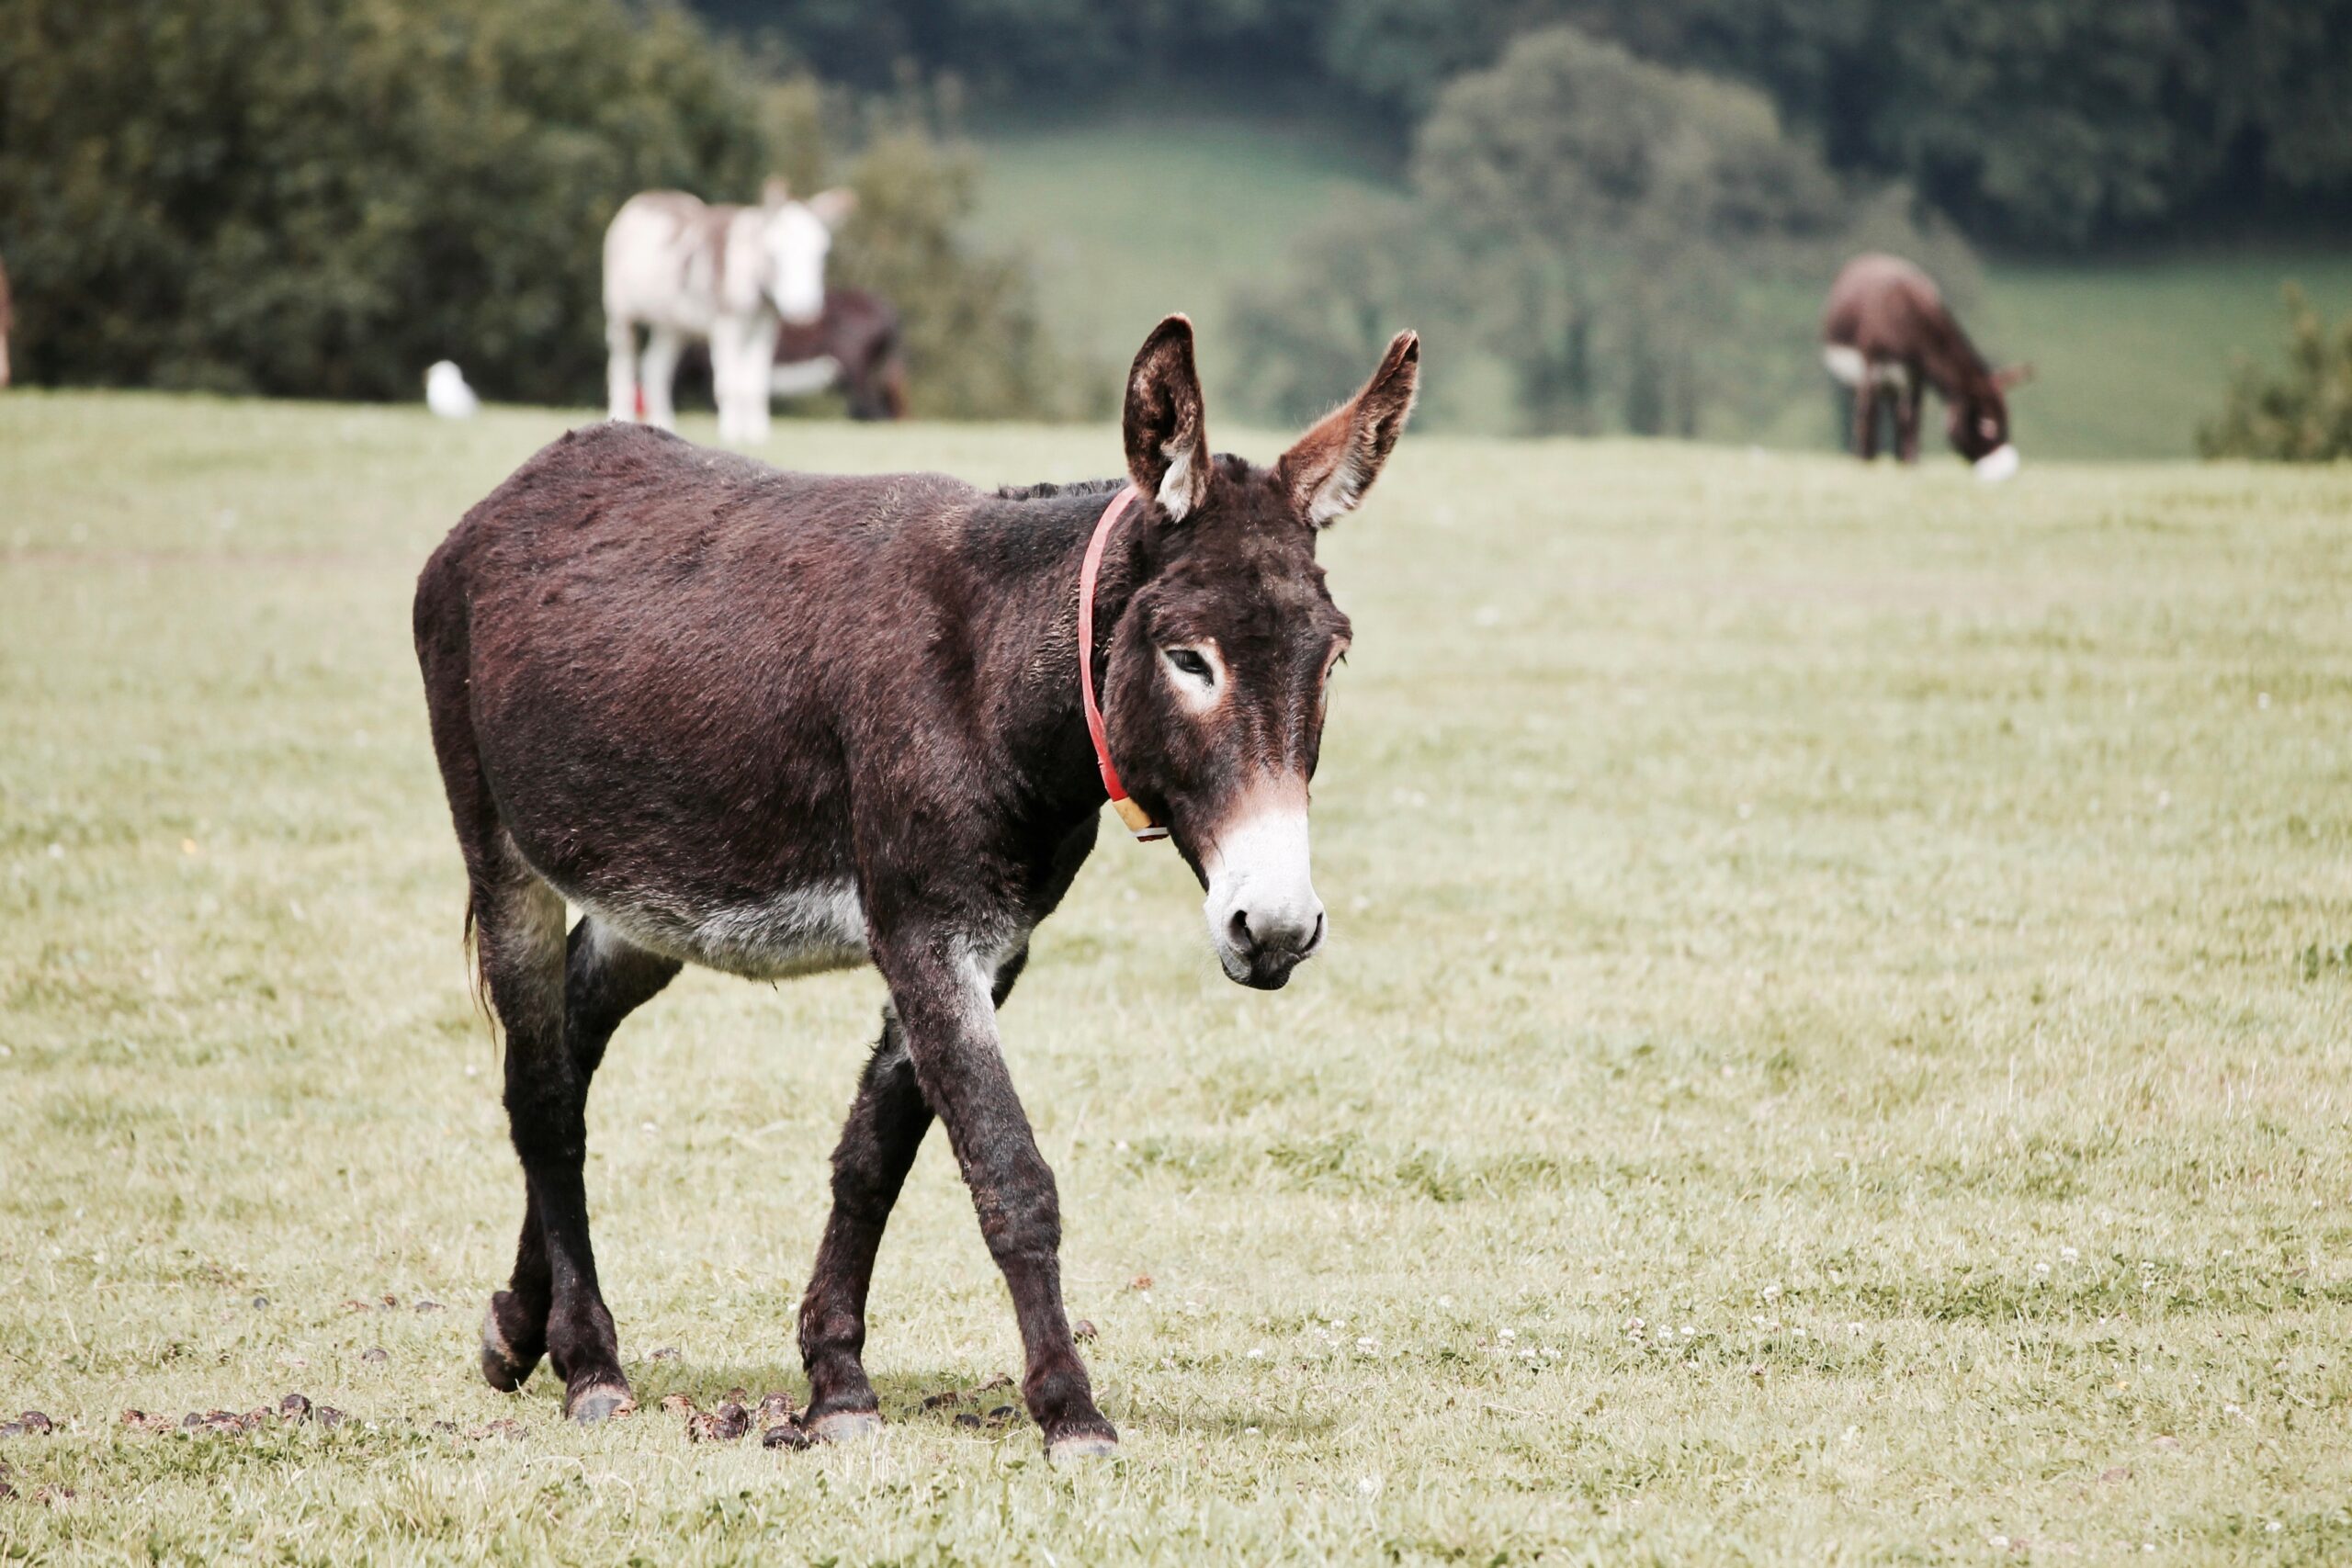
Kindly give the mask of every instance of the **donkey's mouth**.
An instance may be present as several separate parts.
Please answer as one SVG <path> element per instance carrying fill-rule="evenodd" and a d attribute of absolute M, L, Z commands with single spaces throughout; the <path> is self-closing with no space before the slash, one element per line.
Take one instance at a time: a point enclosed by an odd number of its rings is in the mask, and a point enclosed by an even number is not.
<path fill-rule="evenodd" d="M 1228 979 L 1255 989 L 1270 991 L 1283 988 L 1297 966 L 1308 955 L 1260 953 L 1249 956 L 1219 943 L 1217 955 L 1224 973 Z"/>
<path fill-rule="evenodd" d="M 1218 932 L 1212 941 L 1222 970 L 1229 980 L 1260 990 L 1277 990 L 1285 986 L 1297 966 L 1321 951 L 1328 927 L 1320 908 L 1317 908 L 1311 929 L 1294 940 L 1254 941 L 1241 920 L 1228 920 L 1227 931 Z"/>

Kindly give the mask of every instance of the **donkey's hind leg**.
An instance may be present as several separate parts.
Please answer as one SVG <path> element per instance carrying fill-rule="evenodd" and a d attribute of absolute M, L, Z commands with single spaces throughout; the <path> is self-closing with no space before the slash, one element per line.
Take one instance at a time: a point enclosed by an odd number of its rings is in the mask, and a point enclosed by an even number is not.
<path fill-rule="evenodd" d="M 883 1032 L 867 1064 L 833 1159 L 833 1205 L 800 1313 L 799 1339 L 810 1386 L 809 1427 L 818 1437 L 839 1440 L 879 1428 L 878 1402 L 862 1363 L 867 1300 L 878 1247 L 900 1190 L 933 1116 L 918 1086 L 895 1011 L 886 1008 Z M 1025 945 L 999 970 L 991 998 L 1001 1008 L 1028 957 Z"/>
<path fill-rule="evenodd" d="M 619 1367 L 616 1334 L 601 1295 L 590 1241 L 584 1190 L 584 1116 L 588 1075 L 571 1051 L 566 1029 L 567 950 L 561 897 L 528 868 L 502 830 L 475 885 L 475 901 L 484 974 L 506 1035 L 505 1101 L 513 1143 L 524 1169 L 527 1198 L 525 1235 L 512 1287 L 484 1324 L 483 1370 L 493 1384 L 507 1386 L 503 1372 L 534 1365 L 542 1344 L 566 1385 L 565 1412 L 578 1420 L 600 1419 L 629 1406 L 628 1384 Z M 535 1343 L 529 1325 L 543 1296 L 543 1336 Z M 534 1227 L 542 1244 L 536 1258 L 528 1244 Z M 504 1338 L 512 1327 L 521 1342 Z"/>
<path fill-rule="evenodd" d="M 867 1301 L 876 1258 L 885 1227 L 933 1114 L 919 1089 L 896 1013 L 886 1008 L 883 1032 L 868 1061 L 831 1162 L 833 1203 L 800 1312 L 798 1340 L 810 1385 L 809 1428 L 820 1438 L 841 1440 L 879 1428 L 878 1402 L 862 1363 Z"/>
<path fill-rule="evenodd" d="M 584 917 L 573 927 L 567 944 L 563 1033 L 583 1100 L 613 1032 L 625 1017 L 665 987 L 681 967 L 677 962 L 632 945 L 592 917 Z M 484 1378 L 501 1391 L 513 1391 L 526 1380 L 546 1350 L 552 1287 L 551 1265 L 536 1195 L 526 1184 L 526 1206 L 510 1288 L 496 1293 L 483 1326 L 481 1358 Z"/>

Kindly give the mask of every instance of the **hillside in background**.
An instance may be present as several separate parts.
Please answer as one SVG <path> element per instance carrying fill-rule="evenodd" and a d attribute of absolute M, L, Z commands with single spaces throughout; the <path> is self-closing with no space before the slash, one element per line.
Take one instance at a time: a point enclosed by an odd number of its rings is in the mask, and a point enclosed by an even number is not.
<path fill-rule="evenodd" d="M 1287 239 L 1350 192 L 1383 189 L 1393 176 L 1334 123 L 1272 117 L 1196 116 L 1157 103 L 1080 121 L 984 123 L 976 130 L 984 164 L 975 230 L 990 243 L 1023 245 L 1035 256 L 1046 315 L 1067 347 L 1120 367 L 1160 313 L 1183 309 L 1200 325 L 1204 375 L 1214 400 L 1230 373 L 1233 349 L 1225 329 L 1235 287 L 1283 263 Z M 1965 316 L 1982 348 L 1998 359 L 2032 359 L 2039 379 L 2016 400 L 2019 443 L 2034 455 L 2083 459 L 2193 457 L 2195 426 L 2220 404 L 2234 353 L 2275 356 L 2282 281 L 2299 280 L 2324 314 L 2352 310 L 2352 248 L 2301 246 L 2149 254 L 2131 258 L 1985 262 L 1984 289 Z M 1427 399 L 1431 425 L 1509 429 L 1511 411 L 1493 367 L 1432 358 Z M 1781 446 L 1826 446 L 1833 431 L 1826 389 L 1816 404 L 1787 406 L 1760 424 L 1717 412 L 1701 433 L 1710 440 Z M 1817 297 L 1781 301 L 1791 355 L 1812 356 Z"/>

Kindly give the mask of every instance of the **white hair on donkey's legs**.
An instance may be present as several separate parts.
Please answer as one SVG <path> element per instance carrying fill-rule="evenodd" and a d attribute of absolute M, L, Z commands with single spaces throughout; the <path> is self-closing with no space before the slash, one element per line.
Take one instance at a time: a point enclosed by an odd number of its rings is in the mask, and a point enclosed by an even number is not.
<path fill-rule="evenodd" d="M 616 421 L 635 421 L 639 415 L 635 324 L 625 317 L 607 313 L 608 371 L 608 418 Z"/>
<path fill-rule="evenodd" d="M 673 430 L 675 423 L 673 396 L 675 371 L 685 342 L 681 333 L 664 326 L 650 328 L 641 365 L 641 391 L 644 419 L 662 430 Z"/>

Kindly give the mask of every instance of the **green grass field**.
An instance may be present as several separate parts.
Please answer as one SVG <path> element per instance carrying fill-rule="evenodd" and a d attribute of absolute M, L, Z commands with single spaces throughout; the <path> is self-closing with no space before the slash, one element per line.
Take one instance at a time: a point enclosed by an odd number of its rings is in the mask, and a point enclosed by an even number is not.
<path fill-rule="evenodd" d="M 1235 284 L 1283 266 L 1288 236 L 1326 210 L 1342 190 L 1376 188 L 1387 176 L 1329 125 L 1311 119 L 1272 119 L 1228 111 L 1192 114 L 1148 98 L 1137 108 L 1099 122 L 1057 122 L 985 131 L 980 236 L 995 243 L 1026 245 L 1036 258 L 1048 317 L 1069 344 L 1119 368 L 1167 309 L 1186 309 L 1203 328 L 1204 371 L 1215 393 L 1230 358 L 1219 337 Z M 2283 333 L 2280 284 L 2293 278 L 2332 316 L 2352 312 L 2352 249 L 2255 248 L 2122 260 L 1987 263 L 1982 302 L 1966 319 L 1987 354 L 2035 361 L 2039 379 L 2014 402 L 2018 433 L 2028 457 L 2099 460 L 2190 457 L 2198 425 L 2219 409 L 2236 353 L 2276 363 Z M 1713 438 L 1796 448 L 1827 446 L 1834 424 L 1825 379 L 1822 396 L 1754 424 L 1725 425 L 1719 409 Z M 1436 388 L 1431 407 L 1474 424 L 1509 430 L 1511 417 L 1500 382 L 1484 377 L 1454 398 Z M 1817 291 L 1789 301 L 1787 354 L 1810 367 L 1816 356 Z"/>
<path fill-rule="evenodd" d="M 623 1029 L 595 1091 L 589 1179 L 607 1287 L 644 1412 L 602 1430 L 567 1428 L 548 1379 L 502 1398 L 473 1373 L 475 1322 L 508 1258 L 520 1204 L 490 1038 L 467 997 L 458 866 L 426 744 L 406 624 L 413 571 L 453 519 L 567 417 L 507 410 L 458 427 L 401 411 L 17 392 L 0 399 L 0 1403 L 53 1416 L 54 1435 L 0 1437 L 0 1557 L 12 1561 L 1114 1562 L 2336 1562 L 2352 1556 L 2352 472 L 2041 464 L 1994 492 L 1946 460 L 1914 472 L 1708 448 L 1408 438 L 1376 495 L 1324 550 L 1358 639 L 1335 696 L 1316 820 L 1334 946 L 1275 997 L 1217 978 L 1175 857 L 1106 837 L 1006 1013 L 1007 1050 L 1066 1199 L 1066 1278 L 1122 1457 L 1057 1474 L 1024 1423 L 968 1431 L 922 1398 L 1018 1370 L 1011 1315 L 944 1147 L 927 1146 L 882 1257 L 868 1357 L 893 1426 L 873 1445 L 807 1453 L 689 1445 L 662 1395 L 801 1387 L 792 1319 L 826 1205 L 826 1157 L 882 998 L 867 975 L 763 987 L 694 973 Z M 1111 431 L 785 424 L 770 459 L 824 469 L 931 465 L 990 482 L 1114 468 Z M 350 1421 L 199 1436 L 129 1429 L 119 1414 L 250 1409 L 298 1390 Z"/>

